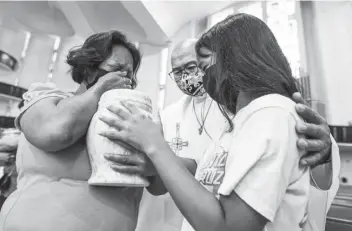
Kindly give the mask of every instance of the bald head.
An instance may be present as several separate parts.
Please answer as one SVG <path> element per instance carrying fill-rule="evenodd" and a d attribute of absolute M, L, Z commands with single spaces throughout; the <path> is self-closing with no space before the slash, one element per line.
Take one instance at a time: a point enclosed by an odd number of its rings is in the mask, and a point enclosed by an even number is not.
<path fill-rule="evenodd" d="M 188 63 L 193 62 L 197 62 L 197 58 L 195 48 L 195 44 L 196 46 L 197 39 L 186 39 L 188 40 L 184 40 L 177 44 L 172 52 L 171 57 L 171 64 L 173 69 L 178 68 L 187 64 Z"/>

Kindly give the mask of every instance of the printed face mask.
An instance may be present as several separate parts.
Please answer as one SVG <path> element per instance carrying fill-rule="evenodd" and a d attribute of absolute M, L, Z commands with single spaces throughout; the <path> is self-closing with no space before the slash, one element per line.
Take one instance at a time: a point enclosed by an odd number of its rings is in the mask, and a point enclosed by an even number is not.
<path fill-rule="evenodd" d="M 176 79 L 176 83 L 180 89 L 182 91 L 186 94 L 195 97 L 204 95 L 205 91 L 203 87 L 203 81 L 202 79 L 204 74 L 199 71 L 198 73 L 194 74 L 183 73 L 181 78 L 177 80 Z"/>

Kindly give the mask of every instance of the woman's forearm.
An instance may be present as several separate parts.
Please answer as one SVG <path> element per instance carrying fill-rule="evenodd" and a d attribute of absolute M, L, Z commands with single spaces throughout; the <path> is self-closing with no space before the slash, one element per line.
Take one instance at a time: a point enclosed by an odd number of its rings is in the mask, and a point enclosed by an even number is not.
<path fill-rule="evenodd" d="M 55 114 L 54 112 L 51 121 L 54 123 L 60 121 L 58 124 L 61 126 L 61 130 L 59 127 L 59 137 L 60 135 L 64 138 L 56 145 L 56 148 L 61 149 L 67 147 L 71 145 L 86 134 L 89 124 L 93 116 L 97 109 L 100 97 L 93 91 L 88 90 L 84 93 L 73 97 L 62 100 L 57 104 Z M 56 139 L 60 140 L 59 138 Z"/>
<path fill-rule="evenodd" d="M 48 152 L 55 152 L 66 148 L 74 143 L 79 139 L 85 135 L 91 119 L 96 110 L 100 96 L 94 90 L 88 90 L 82 94 L 64 99 L 62 99 L 55 97 L 43 99 L 32 106 L 24 112 L 20 119 L 21 128 L 28 141 L 38 148 L 39 148 Z"/>
<path fill-rule="evenodd" d="M 166 188 L 183 215 L 196 230 L 209 231 L 217 230 L 225 224 L 221 205 L 217 198 L 213 194 L 209 192 L 197 181 L 184 164 L 172 151 L 169 147 L 166 147 L 162 150 L 159 149 L 154 152 L 160 152 L 160 154 L 150 153 L 149 157 L 152 161 L 156 169 Z"/>
<path fill-rule="evenodd" d="M 168 192 L 162 180 L 159 175 L 154 176 L 148 178 L 151 184 L 147 188 L 148 192 L 155 196 L 163 195 L 167 193 Z M 195 161 L 191 159 L 179 157 L 177 157 L 184 165 L 190 173 L 191 173 L 194 177 L 197 166 L 197 165 Z"/>

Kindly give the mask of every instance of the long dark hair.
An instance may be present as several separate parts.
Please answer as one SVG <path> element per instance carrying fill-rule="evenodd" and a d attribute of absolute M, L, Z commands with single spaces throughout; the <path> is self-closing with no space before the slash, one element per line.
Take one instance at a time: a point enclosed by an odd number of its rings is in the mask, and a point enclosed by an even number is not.
<path fill-rule="evenodd" d="M 200 37 L 196 45 L 196 50 L 199 55 L 200 48 L 205 47 L 216 53 L 216 75 L 212 76 L 215 80 L 217 98 L 222 105 L 219 104 L 220 109 L 231 125 L 230 132 L 233 128 L 233 124 L 228 115 L 227 111 L 235 114 L 238 91 L 251 92 L 255 98 L 268 94 L 275 93 L 290 97 L 293 93 L 298 91 L 298 87 L 297 82 L 293 76 L 288 62 L 271 30 L 263 21 L 251 15 L 241 13 L 229 16 L 224 20 L 214 26 Z"/>
<path fill-rule="evenodd" d="M 95 79 L 99 73 L 99 65 L 105 61 L 111 54 L 114 45 L 122 45 L 128 49 L 132 55 L 133 59 L 133 75 L 131 76 L 132 84 L 133 89 L 137 85 L 136 72 L 137 72 L 141 62 L 141 54 L 137 47 L 132 43 L 128 41 L 125 35 L 118 31 L 112 29 L 112 31 L 100 33 L 95 34 L 86 39 L 86 40 L 82 46 L 74 48 L 70 50 L 66 61 L 71 67 L 71 74 L 74 81 L 80 84 L 84 80 L 85 80 L 93 75 Z"/>

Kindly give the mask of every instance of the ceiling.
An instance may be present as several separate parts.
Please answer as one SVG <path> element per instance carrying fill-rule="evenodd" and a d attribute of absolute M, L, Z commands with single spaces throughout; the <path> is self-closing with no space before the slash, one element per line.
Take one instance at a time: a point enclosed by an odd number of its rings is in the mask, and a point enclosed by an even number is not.
<path fill-rule="evenodd" d="M 158 1 L 147 1 L 75 1 L 71 2 L 65 1 L 38 1 L 34 2 L 28 1 L 0 1 L 0 24 L 15 29 L 30 31 L 34 33 L 42 33 L 67 37 L 75 35 L 86 37 L 94 33 L 105 31 L 112 29 L 117 29 L 125 33 L 131 40 L 159 45 L 167 43 L 177 31 L 190 21 L 198 19 L 220 10 L 234 2 L 229 0 L 219 1 L 172 1 L 168 0 Z"/>

